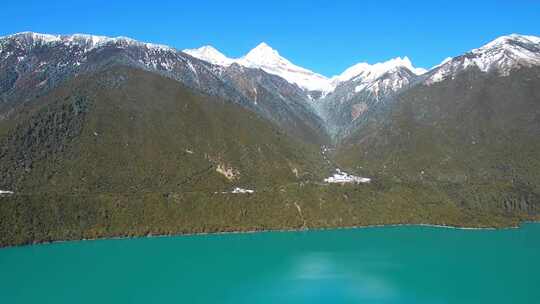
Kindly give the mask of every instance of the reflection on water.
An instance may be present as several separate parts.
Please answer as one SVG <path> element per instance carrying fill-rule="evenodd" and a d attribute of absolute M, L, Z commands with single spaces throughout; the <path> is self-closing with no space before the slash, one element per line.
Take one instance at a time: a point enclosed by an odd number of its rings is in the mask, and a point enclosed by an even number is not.
<path fill-rule="evenodd" d="M 273 303 L 296 302 L 300 299 L 310 303 L 367 303 L 389 303 L 398 297 L 397 290 L 390 281 L 375 273 L 371 273 L 367 270 L 377 264 L 384 269 L 395 266 L 382 262 L 366 265 L 368 267 L 348 267 L 346 262 L 355 257 L 349 256 L 337 255 L 331 252 L 306 252 L 290 258 L 290 262 L 282 266 L 280 277 L 274 277 L 272 283 L 261 287 L 256 293 L 251 295 L 254 302 L 262 301 L 266 303 Z M 362 263 L 367 262 L 365 259 Z"/>
<path fill-rule="evenodd" d="M 321 280 L 336 279 L 339 277 L 343 277 L 346 275 L 338 270 L 336 265 L 332 259 L 331 253 L 313 252 L 300 256 L 294 261 L 291 278 L 297 280 Z"/>

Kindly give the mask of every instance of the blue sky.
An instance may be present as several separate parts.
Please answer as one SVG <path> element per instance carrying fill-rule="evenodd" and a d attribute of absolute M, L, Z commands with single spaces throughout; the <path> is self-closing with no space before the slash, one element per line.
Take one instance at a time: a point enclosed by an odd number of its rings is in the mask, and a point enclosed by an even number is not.
<path fill-rule="evenodd" d="M 71 33 L 88 33 L 112 36 L 125 36 L 144 41 L 166 44 L 180 49 L 197 47 L 206 44 L 211 44 L 230 57 L 239 57 L 264 40 L 292 62 L 328 76 L 339 73 L 352 64 L 362 61 L 373 63 L 399 56 L 408 56 L 416 66 L 431 67 L 446 57 L 458 55 L 470 49 L 480 46 L 501 35 L 513 33 L 540 35 L 540 0 L 476 1 L 472 0 L 438 1 L 292 1 L 205 1 L 130 1 L 126 0 L 96 1 L 14 1 L 8 0 L 1 4 L 0 17 L 0 36 L 23 31 L 66 34 Z"/>

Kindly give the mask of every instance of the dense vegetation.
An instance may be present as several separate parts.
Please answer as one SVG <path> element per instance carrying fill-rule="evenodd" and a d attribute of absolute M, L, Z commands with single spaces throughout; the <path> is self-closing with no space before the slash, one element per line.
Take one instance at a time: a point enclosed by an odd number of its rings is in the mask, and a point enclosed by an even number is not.
<path fill-rule="evenodd" d="M 486 74 L 474 69 L 469 70 L 458 77 L 428 86 L 418 86 L 408 91 L 399 98 L 392 107 L 376 110 L 354 135 L 341 145 L 336 157 L 341 165 L 354 168 L 365 174 L 384 178 L 395 183 L 409 183 L 432 186 L 442 191 L 463 208 L 498 209 L 535 215 L 540 211 L 540 68 L 520 69 L 509 76 L 501 77 L 495 73 Z"/>
<path fill-rule="evenodd" d="M 234 231 L 246 231 L 276 229 L 296 229 L 388 224 L 421 223 L 474 227 L 494 227 L 513 226 L 524 220 L 534 220 L 535 216 L 525 213 L 508 212 L 495 208 L 462 208 L 442 191 L 433 187 L 401 184 L 390 186 L 375 183 L 370 185 L 351 186 L 299 184 L 258 191 L 253 194 L 217 194 L 197 192 L 138 193 L 107 193 L 80 195 L 56 194 L 18 195 L 0 198 L 0 245 L 5 246 L 48 241 L 120 236 L 137 236 Z"/>
<path fill-rule="evenodd" d="M 0 170 L 10 173 L 0 176 L 0 189 L 12 189 L 21 194 L 52 193 L 111 193 L 170 191 L 228 191 L 232 186 L 261 187 L 285 183 L 322 175 L 323 168 L 318 146 L 304 144 L 291 138 L 255 114 L 220 99 L 194 93 L 177 82 L 151 73 L 125 68 L 116 68 L 105 73 L 77 78 L 23 109 L 9 121 L 3 121 L 4 135 L 0 157 Z M 218 172 L 218 167 L 235 175 L 229 179 Z"/>
<path fill-rule="evenodd" d="M 319 183 L 334 168 L 324 161 L 318 146 L 295 140 L 252 112 L 218 98 L 199 94 L 170 79 L 136 69 L 117 67 L 95 74 L 78 76 L 48 93 L 22 105 L 7 119 L 0 121 L 0 190 L 15 190 L 15 195 L 0 196 L 0 246 L 57 240 L 120 236 L 329 227 L 413 223 L 424 223 L 459 226 L 496 227 L 516 225 L 521 221 L 540 219 L 540 103 L 540 71 L 524 70 L 511 77 L 501 78 L 472 71 L 464 77 L 429 86 L 420 86 L 402 95 L 388 111 L 378 110 L 361 124 L 361 128 L 336 149 L 332 158 L 343 168 L 375 180 L 370 184 L 338 186 Z M 255 194 L 228 194 L 233 187 L 255 189 Z"/>

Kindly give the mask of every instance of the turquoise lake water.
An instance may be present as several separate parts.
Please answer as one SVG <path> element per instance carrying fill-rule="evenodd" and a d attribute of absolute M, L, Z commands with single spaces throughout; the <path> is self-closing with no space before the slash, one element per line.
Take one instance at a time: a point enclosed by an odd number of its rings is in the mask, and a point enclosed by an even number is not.
<path fill-rule="evenodd" d="M 521 229 L 491 230 L 464 230 L 411 226 L 295 232 L 278 232 L 106 240 L 71 242 L 0 249 L 0 303 L 259 303 L 515 303 L 540 303 L 540 224 L 525 224 Z"/>

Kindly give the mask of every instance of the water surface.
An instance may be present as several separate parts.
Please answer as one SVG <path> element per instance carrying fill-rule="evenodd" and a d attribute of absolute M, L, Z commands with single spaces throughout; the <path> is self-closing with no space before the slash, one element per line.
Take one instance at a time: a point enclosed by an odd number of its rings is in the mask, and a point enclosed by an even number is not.
<path fill-rule="evenodd" d="M 411 226 L 295 232 L 278 232 L 106 240 L 72 242 L 0 249 L 0 303 L 272 303 L 536 303 L 540 303 L 540 224 L 525 224 L 522 228 L 501 230 L 464 230 Z"/>

